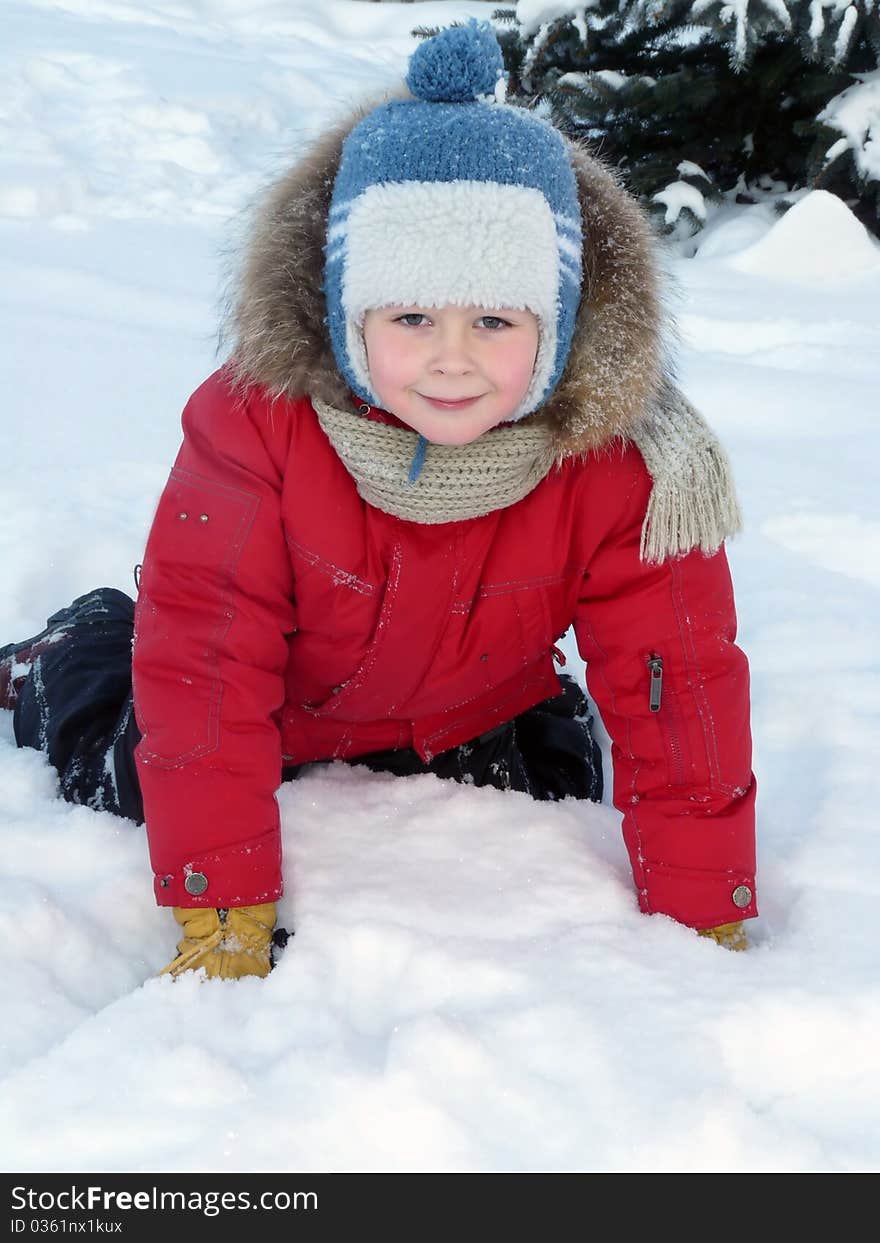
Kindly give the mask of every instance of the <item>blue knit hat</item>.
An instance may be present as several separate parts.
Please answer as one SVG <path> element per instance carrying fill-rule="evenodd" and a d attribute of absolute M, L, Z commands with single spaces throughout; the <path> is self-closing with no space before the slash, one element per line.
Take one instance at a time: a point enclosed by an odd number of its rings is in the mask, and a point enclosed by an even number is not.
<path fill-rule="evenodd" d="M 501 50 L 489 23 L 473 20 L 423 41 L 411 56 L 406 82 L 414 98 L 384 103 L 365 117 L 346 138 L 332 196 L 328 226 L 324 285 L 332 346 L 339 369 L 354 392 L 376 405 L 362 334 L 366 310 L 391 305 L 504 307 L 531 310 L 539 320 L 539 346 L 530 388 L 511 418 L 519 419 L 537 408 L 558 384 L 569 353 L 581 291 L 581 216 L 575 176 L 560 132 L 531 112 L 503 103 L 505 83 Z"/>

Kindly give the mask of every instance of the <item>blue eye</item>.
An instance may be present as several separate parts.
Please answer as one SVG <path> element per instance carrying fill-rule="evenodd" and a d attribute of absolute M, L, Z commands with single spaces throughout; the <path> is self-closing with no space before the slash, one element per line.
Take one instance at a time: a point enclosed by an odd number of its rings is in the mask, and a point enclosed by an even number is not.
<path fill-rule="evenodd" d="M 481 322 L 492 331 L 496 331 L 501 328 L 511 326 L 509 321 L 497 316 L 488 315 L 481 317 Z"/>
<path fill-rule="evenodd" d="M 426 316 L 420 313 L 407 313 L 397 318 L 394 322 L 402 323 L 410 327 L 417 327 L 421 326 L 421 321 L 426 320 Z M 415 323 L 409 321 L 420 321 Z"/>

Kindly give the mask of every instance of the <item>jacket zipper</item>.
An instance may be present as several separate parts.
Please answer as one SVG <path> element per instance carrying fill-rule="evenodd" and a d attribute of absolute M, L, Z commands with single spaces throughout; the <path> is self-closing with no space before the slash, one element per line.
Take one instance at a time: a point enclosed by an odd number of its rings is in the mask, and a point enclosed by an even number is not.
<path fill-rule="evenodd" d="M 671 757 L 672 779 L 674 785 L 683 785 L 685 778 L 685 768 L 680 737 L 675 722 L 672 718 L 673 714 L 668 706 L 666 711 L 658 720 L 661 730 L 667 741 Z M 662 704 L 663 682 L 663 658 L 655 653 L 651 653 L 646 660 L 650 673 L 649 696 L 649 710 L 653 713 L 660 713 Z"/>
<path fill-rule="evenodd" d="M 661 706 L 663 678 L 663 661 L 661 657 L 654 655 L 648 658 L 647 662 L 650 672 L 650 682 L 649 707 L 651 712 L 659 712 Z"/>

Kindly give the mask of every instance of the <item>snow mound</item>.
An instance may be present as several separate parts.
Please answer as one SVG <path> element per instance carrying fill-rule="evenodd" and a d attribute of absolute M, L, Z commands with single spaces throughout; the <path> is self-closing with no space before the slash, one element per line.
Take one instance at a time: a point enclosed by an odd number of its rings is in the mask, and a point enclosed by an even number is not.
<path fill-rule="evenodd" d="M 708 260 L 721 260 L 736 256 L 765 237 L 777 221 L 772 209 L 768 204 L 742 205 L 720 209 L 695 237 L 696 249 L 694 256 L 697 261 Z"/>
<path fill-rule="evenodd" d="M 816 190 L 804 196 L 758 241 L 727 261 L 730 266 L 743 272 L 808 282 L 832 280 L 844 280 L 880 272 L 880 247 L 839 197 L 826 191 Z"/>

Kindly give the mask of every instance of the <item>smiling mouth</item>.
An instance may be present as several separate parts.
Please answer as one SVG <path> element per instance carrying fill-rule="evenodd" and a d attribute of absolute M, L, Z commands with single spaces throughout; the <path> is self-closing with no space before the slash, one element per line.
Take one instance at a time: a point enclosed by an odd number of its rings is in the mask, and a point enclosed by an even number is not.
<path fill-rule="evenodd" d="M 432 397 L 425 395 L 421 395 L 423 399 L 440 408 L 453 409 L 460 408 L 472 404 L 480 399 L 481 395 L 456 399 L 445 399 Z"/>

